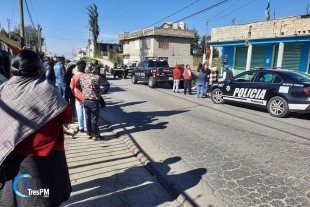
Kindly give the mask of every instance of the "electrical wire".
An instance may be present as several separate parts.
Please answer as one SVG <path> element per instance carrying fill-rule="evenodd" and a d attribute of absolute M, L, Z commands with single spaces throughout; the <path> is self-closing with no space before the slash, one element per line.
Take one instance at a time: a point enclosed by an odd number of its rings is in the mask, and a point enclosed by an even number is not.
<path fill-rule="evenodd" d="M 111 11 L 107 14 L 105 14 L 107 15 L 103 17 L 104 19 L 108 17 L 110 17 L 108 16 L 112 13 L 124 3 L 127 1 L 125 0 L 121 3 Z"/>
<path fill-rule="evenodd" d="M 32 4 L 32 1 L 30 0 L 31 5 L 34 13 L 35 15 L 35 17 L 39 25 L 39 22 L 36 15 L 34 8 Z"/>
<path fill-rule="evenodd" d="M 36 28 L 34 25 L 34 23 L 31 15 L 29 9 L 28 5 L 27 0 L 25 0 L 27 11 L 29 16 L 34 29 Z"/>
<path fill-rule="evenodd" d="M 219 13 L 214 16 L 208 19 L 210 20 L 214 19 L 216 17 L 221 14 L 223 13 L 221 12 L 227 11 L 225 10 L 229 9 L 236 4 L 242 0 L 239 0 L 235 2 L 231 5 L 224 9 L 220 12 L 217 12 Z"/>
<path fill-rule="evenodd" d="M 206 11 L 210 10 L 220 5 L 229 1 L 231 0 L 225 0 L 220 2 L 219 2 L 215 4 L 200 11 L 186 17 L 174 22 L 174 23 L 179 22 L 192 17 L 197 15 L 198 14 L 199 14 Z"/>
<path fill-rule="evenodd" d="M 257 0 L 252 0 L 252 1 L 240 7 L 225 15 L 221 17 L 211 21 L 209 22 L 213 22 L 223 18 L 236 11 L 242 8 L 243 8 L 248 5 L 254 2 L 255 1 Z"/>
<path fill-rule="evenodd" d="M 172 16 L 178 13 L 191 6 L 201 0 L 195 0 L 197 1 L 193 2 L 185 7 L 170 15 L 164 18 L 149 26 L 147 27 L 150 27 L 157 24 L 158 23 L 163 21 L 163 20 L 167 19 Z"/>
<path fill-rule="evenodd" d="M 103 21 L 108 21 L 109 19 L 110 18 L 114 15 L 116 15 L 118 11 L 120 11 L 126 6 L 133 1 L 131 0 L 127 2 L 128 3 L 124 5 L 120 8 L 119 9 L 119 10 L 111 15 L 104 19 L 106 20 Z M 117 19 L 120 15 L 121 17 L 123 14 L 119 15 L 118 15 Z"/>

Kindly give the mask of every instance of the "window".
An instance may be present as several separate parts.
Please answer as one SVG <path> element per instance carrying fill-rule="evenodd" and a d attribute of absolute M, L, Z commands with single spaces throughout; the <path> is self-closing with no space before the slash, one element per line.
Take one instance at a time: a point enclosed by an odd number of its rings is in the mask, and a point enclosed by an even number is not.
<path fill-rule="evenodd" d="M 261 82 L 268 83 L 272 83 L 274 79 L 276 76 L 277 75 L 272 73 L 266 72 L 259 72 L 257 76 L 256 77 L 254 82 Z"/>
<path fill-rule="evenodd" d="M 135 49 L 140 49 L 140 40 L 135 40 Z"/>
<path fill-rule="evenodd" d="M 160 37 L 159 40 L 159 48 L 165 49 L 169 49 L 169 42 L 167 38 Z"/>
<path fill-rule="evenodd" d="M 308 75 L 303 74 L 298 72 L 294 73 L 292 72 L 288 72 L 284 74 L 288 75 L 290 78 L 291 78 L 295 80 L 296 81 L 304 83 L 305 82 L 310 82 L 310 76 Z"/>
<path fill-rule="evenodd" d="M 251 81 L 253 78 L 256 72 L 255 71 L 251 71 L 251 72 L 242 73 L 234 78 L 234 82 L 251 82 Z"/>
<path fill-rule="evenodd" d="M 274 79 L 273 83 L 282 83 L 283 80 L 278 76 L 277 75 Z"/>
<path fill-rule="evenodd" d="M 139 63 L 138 66 L 139 67 L 144 67 L 144 65 L 145 61 L 143 61 Z"/>
<path fill-rule="evenodd" d="M 124 49 L 126 49 L 127 50 L 129 46 L 129 45 L 128 41 L 125 41 L 124 44 Z"/>
<path fill-rule="evenodd" d="M 164 60 L 168 61 L 168 57 L 159 57 L 159 60 Z"/>
<path fill-rule="evenodd" d="M 151 39 L 150 38 L 146 38 L 144 41 L 145 45 L 144 47 L 147 49 L 150 49 L 151 47 Z"/>

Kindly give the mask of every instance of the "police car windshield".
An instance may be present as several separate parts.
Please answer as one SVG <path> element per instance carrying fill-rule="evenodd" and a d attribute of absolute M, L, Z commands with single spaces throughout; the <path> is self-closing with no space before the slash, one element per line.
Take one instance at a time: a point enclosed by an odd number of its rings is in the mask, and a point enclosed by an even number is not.
<path fill-rule="evenodd" d="M 150 61 L 149 66 L 150 67 L 166 67 L 167 65 L 167 61 Z"/>
<path fill-rule="evenodd" d="M 306 82 L 310 82 L 310 76 L 306 75 L 302 73 L 296 72 L 288 72 L 285 74 L 291 77 L 291 78 L 299 82 L 305 83 Z"/>

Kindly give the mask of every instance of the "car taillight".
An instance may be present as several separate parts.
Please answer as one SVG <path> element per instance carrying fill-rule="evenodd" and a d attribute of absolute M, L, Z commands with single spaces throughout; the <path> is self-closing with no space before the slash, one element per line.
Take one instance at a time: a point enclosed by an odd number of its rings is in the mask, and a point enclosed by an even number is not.
<path fill-rule="evenodd" d="M 304 88 L 305 93 L 310 95 L 310 88 Z"/>
<path fill-rule="evenodd" d="M 158 69 L 155 74 L 157 76 L 159 76 L 160 75 L 160 71 Z"/>

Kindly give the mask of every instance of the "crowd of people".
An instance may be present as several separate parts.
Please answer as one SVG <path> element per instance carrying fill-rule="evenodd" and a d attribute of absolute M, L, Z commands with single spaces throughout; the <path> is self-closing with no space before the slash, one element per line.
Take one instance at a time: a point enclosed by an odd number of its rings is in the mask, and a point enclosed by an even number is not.
<path fill-rule="evenodd" d="M 197 73 L 196 86 L 197 94 L 197 98 L 201 98 L 211 96 L 210 89 L 212 85 L 218 82 L 218 72 L 216 67 L 214 67 L 210 69 L 208 65 L 208 63 L 203 64 L 203 65 L 200 63 L 197 69 L 198 75 Z M 190 65 L 186 65 L 185 69 L 182 68 L 185 66 L 177 64 L 174 70 L 173 71 L 173 80 L 174 78 L 173 91 L 175 93 L 179 93 L 179 89 L 180 81 L 183 76 L 184 88 L 184 94 L 187 94 L 192 95 L 192 73 Z M 223 81 L 224 80 L 229 80 L 233 78 L 233 74 L 231 70 L 229 70 L 227 65 L 224 65 Z"/>
<path fill-rule="evenodd" d="M 107 92 L 110 86 L 104 75 L 100 75 L 100 65 L 96 59 L 87 64 L 85 61 L 71 62 L 63 57 L 58 57 L 55 62 L 52 58 L 45 57 L 43 62 L 39 55 L 31 50 L 23 49 L 14 55 L 12 59 L 4 52 L 0 50 L 0 160 L 0 206 L 59 206 L 70 197 L 72 191 L 64 148 L 64 134 L 67 128 L 63 126 L 72 122 L 75 117 L 79 125 L 79 131 L 86 134 L 89 139 L 100 140 L 98 125 L 100 107 L 106 106 L 101 95 Z M 14 179 L 23 174 L 29 175 L 27 181 L 27 189 L 49 189 L 49 197 L 37 196 L 32 196 L 27 199 L 21 197 L 29 195 L 28 190 L 23 187 L 23 182 L 14 183 Z"/>

